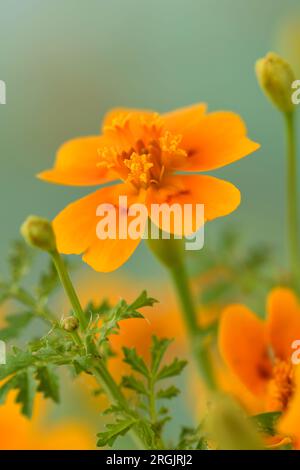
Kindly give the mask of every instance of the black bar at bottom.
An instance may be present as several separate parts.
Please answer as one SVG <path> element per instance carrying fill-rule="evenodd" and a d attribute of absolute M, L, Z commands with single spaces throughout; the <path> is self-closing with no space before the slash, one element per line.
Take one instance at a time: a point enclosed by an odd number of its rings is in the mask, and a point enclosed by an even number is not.
<path fill-rule="evenodd" d="M 74 462 L 78 465 L 82 464 L 86 466 L 91 463 L 99 464 L 109 469 L 118 466 L 132 469 L 137 468 L 137 469 L 161 467 L 166 469 L 171 468 L 184 468 L 189 469 L 201 465 L 212 464 L 223 465 L 227 463 L 231 463 L 241 465 L 259 462 L 261 465 L 265 462 L 269 463 L 276 460 L 276 464 L 293 465 L 296 461 L 300 462 L 299 456 L 299 452 L 295 451 L 185 451 L 112 451 L 101 450 L 97 451 L 0 451 L 1 468 L 4 468 L 5 463 L 23 463 L 28 462 L 39 465 L 45 461 L 48 465 L 65 462 L 69 464 Z"/>

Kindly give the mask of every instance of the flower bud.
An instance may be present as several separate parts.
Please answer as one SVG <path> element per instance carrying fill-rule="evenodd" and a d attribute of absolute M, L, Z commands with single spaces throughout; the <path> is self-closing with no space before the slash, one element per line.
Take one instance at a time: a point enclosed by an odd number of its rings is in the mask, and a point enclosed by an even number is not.
<path fill-rule="evenodd" d="M 258 60 L 256 64 L 256 72 L 259 84 L 265 93 L 277 108 L 284 113 L 288 113 L 294 111 L 294 106 L 292 102 L 292 84 L 295 80 L 294 72 L 288 62 L 275 53 L 271 52 L 263 58 Z"/>
<path fill-rule="evenodd" d="M 209 412 L 204 424 L 206 432 L 210 440 L 215 443 L 218 449 L 223 450 L 263 450 L 263 444 L 260 436 L 254 425 L 244 413 L 238 404 L 229 397 L 219 394 L 211 395 L 211 400 Z"/>
<path fill-rule="evenodd" d="M 76 317 L 72 316 L 70 316 L 63 319 L 62 324 L 63 329 L 69 332 L 73 332 L 74 331 L 78 328 L 79 324 L 79 323 Z"/>
<path fill-rule="evenodd" d="M 42 250 L 46 251 L 51 252 L 56 250 L 56 244 L 55 235 L 52 227 L 51 222 L 46 219 L 41 218 L 37 216 L 29 216 L 21 226 L 21 233 L 27 243 Z"/>

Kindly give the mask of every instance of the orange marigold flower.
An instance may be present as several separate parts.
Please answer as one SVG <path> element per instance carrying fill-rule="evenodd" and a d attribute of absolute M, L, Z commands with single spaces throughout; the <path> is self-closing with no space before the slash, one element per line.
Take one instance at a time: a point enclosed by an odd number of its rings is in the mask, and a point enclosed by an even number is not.
<path fill-rule="evenodd" d="M 261 399 L 262 405 L 261 412 L 278 411 L 283 412 L 279 425 L 279 430 L 285 434 L 291 435 L 295 440 L 296 446 L 300 446 L 300 433 L 298 424 L 300 415 L 300 368 L 292 364 L 293 342 L 300 339 L 300 305 L 298 299 L 290 289 L 279 287 L 271 291 L 267 300 L 267 316 L 265 322 L 245 306 L 240 304 L 229 305 L 223 312 L 220 324 L 219 337 L 219 346 L 221 354 L 226 364 L 252 394 Z"/>
<path fill-rule="evenodd" d="M 58 251 L 67 254 L 83 254 L 83 259 L 97 271 L 111 271 L 122 265 L 131 256 L 141 239 L 111 239 L 99 240 L 96 235 L 97 216 L 96 209 L 102 203 L 118 206 L 119 196 L 127 196 L 129 205 L 136 202 L 143 203 L 149 209 L 152 203 L 182 204 L 205 204 L 205 221 L 229 214 L 240 204 L 240 192 L 231 183 L 206 175 L 176 174 L 177 171 L 185 172 L 206 171 L 221 167 L 239 159 L 258 149 L 259 145 L 247 138 L 245 125 L 239 116 L 230 112 L 215 112 L 206 114 L 206 106 L 202 103 L 161 115 L 150 111 L 127 109 L 115 109 L 108 113 L 104 119 L 102 135 L 79 138 L 67 142 L 59 149 L 54 168 L 38 175 L 41 179 L 54 183 L 72 185 L 99 185 L 107 182 L 121 179 L 122 183 L 117 186 L 105 187 L 71 204 L 56 217 L 53 224 L 57 239 Z M 122 217 L 127 217 L 127 212 L 123 211 Z M 194 230 L 198 229 L 192 220 Z"/>

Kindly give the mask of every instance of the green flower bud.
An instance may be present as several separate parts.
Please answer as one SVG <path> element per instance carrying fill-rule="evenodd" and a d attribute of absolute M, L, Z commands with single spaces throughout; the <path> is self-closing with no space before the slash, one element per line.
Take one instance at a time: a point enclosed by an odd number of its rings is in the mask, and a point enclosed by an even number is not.
<path fill-rule="evenodd" d="M 78 328 L 79 324 L 79 323 L 76 317 L 72 316 L 70 316 L 63 319 L 62 324 L 63 329 L 69 332 L 73 332 L 74 331 Z"/>
<path fill-rule="evenodd" d="M 279 110 L 285 113 L 289 113 L 294 110 L 294 106 L 292 102 L 292 84 L 295 80 L 294 72 L 288 62 L 275 53 L 271 52 L 263 58 L 258 60 L 256 64 L 256 72 L 259 84 L 268 97 Z"/>
<path fill-rule="evenodd" d="M 211 397 L 211 402 L 209 412 L 204 425 L 208 436 L 216 445 L 219 450 L 263 450 L 263 444 L 260 436 L 254 425 L 235 401 L 229 397 L 217 394 Z"/>
<path fill-rule="evenodd" d="M 46 219 L 41 218 L 37 216 L 29 216 L 22 225 L 20 230 L 22 235 L 27 243 L 44 251 L 52 252 L 56 250 L 56 244 L 55 235 L 52 227 L 51 222 Z"/>

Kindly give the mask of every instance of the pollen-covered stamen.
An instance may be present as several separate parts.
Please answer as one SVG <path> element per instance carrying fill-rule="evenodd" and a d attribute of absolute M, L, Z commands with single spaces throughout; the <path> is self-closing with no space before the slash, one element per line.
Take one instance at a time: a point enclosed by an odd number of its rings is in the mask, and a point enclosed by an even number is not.
<path fill-rule="evenodd" d="M 134 139 L 130 123 L 131 123 L 131 113 L 121 113 L 112 119 L 111 123 L 104 126 L 103 130 L 105 135 L 116 142 L 121 146 L 127 147 L 130 143 L 134 141 Z"/>
<path fill-rule="evenodd" d="M 162 155 L 162 163 L 167 167 L 176 169 L 177 168 L 183 168 L 187 160 L 188 155 L 186 151 L 180 147 L 182 139 L 182 135 L 174 135 L 168 131 L 159 139 L 159 143 Z"/>
<path fill-rule="evenodd" d="M 294 386 L 293 367 L 292 363 L 288 359 L 287 361 L 277 358 L 274 362 L 272 373 L 272 378 L 270 384 L 269 394 L 270 398 L 270 404 L 274 410 L 282 411 L 286 410 L 290 400 L 294 392 Z"/>
<path fill-rule="evenodd" d="M 104 126 L 104 133 L 109 132 L 125 132 L 129 129 L 130 114 L 126 113 L 120 113 L 112 119 L 111 123 Z"/>
<path fill-rule="evenodd" d="M 133 140 L 132 129 L 138 122 L 131 118 L 131 122 L 128 115 L 113 120 L 111 125 L 105 127 L 105 132 L 111 134 L 108 139 L 112 140 L 113 145 L 99 149 L 99 162 L 97 166 L 106 168 L 115 172 L 121 178 L 126 181 L 130 181 L 134 186 L 146 188 L 152 184 L 160 184 L 166 173 L 185 167 L 187 159 L 187 152 L 181 146 L 182 136 L 173 134 L 167 131 L 163 131 L 163 122 L 159 115 L 146 115 L 141 117 L 137 128 L 140 132 L 141 138 Z M 113 132 L 115 139 L 111 139 Z"/>
<path fill-rule="evenodd" d="M 133 152 L 130 156 L 130 158 L 124 160 L 124 164 L 129 170 L 127 180 L 138 186 L 146 186 L 149 184 L 151 177 L 150 170 L 153 166 L 151 159 L 151 155 L 146 153 L 140 154 Z"/>
<path fill-rule="evenodd" d="M 124 166 L 124 159 L 128 157 L 128 153 L 124 152 L 119 152 L 116 148 L 112 147 L 104 147 L 98 150 L 99 157 L 99 161 L 96 166 L 100 168 L 105 168 L 112 171 L 122 179 L 126 181 L 128 170 Z M 131 149 L 130 153 L 133 151 Z"/>

